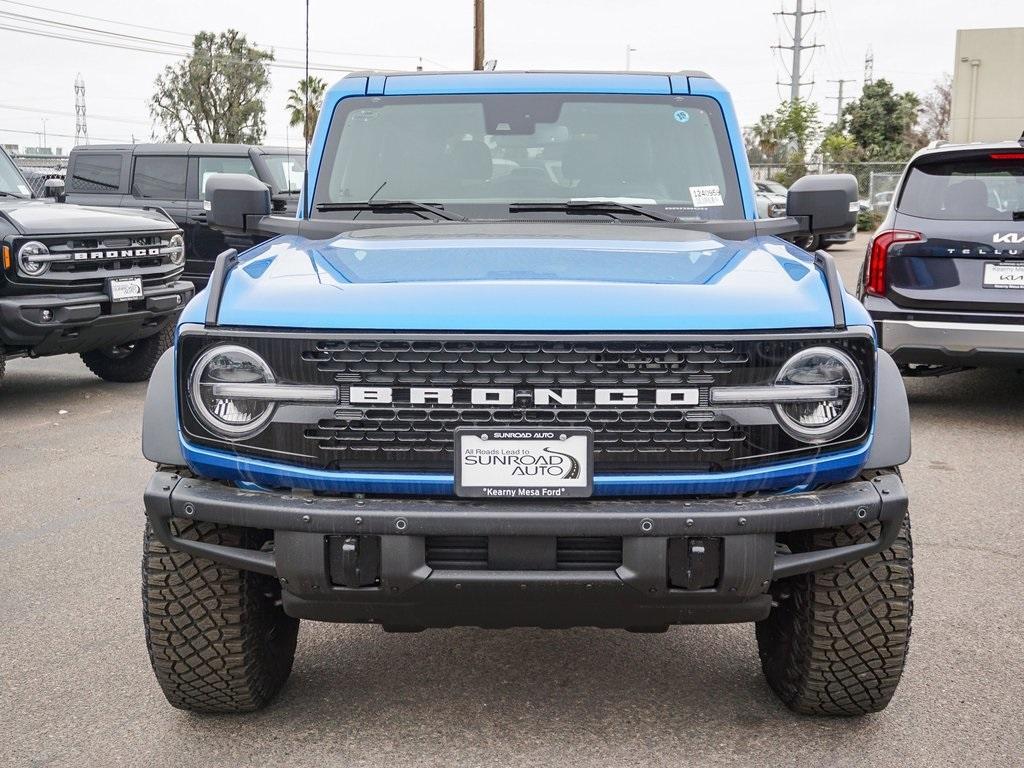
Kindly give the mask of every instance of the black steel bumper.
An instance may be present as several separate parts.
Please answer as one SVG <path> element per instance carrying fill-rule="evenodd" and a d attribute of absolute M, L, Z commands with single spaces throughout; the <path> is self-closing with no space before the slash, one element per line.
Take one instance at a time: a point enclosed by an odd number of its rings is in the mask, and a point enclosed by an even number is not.
<path fill-rule="evenodd" d="M 281 583 L 284 609 L 292 616 L 320 620 L 382 623 L 386 629 L 407 630 L 446 626 L 597 626 L 652 630 L 676 624 L 759 620 L 769 614 L 771 581 L 862 557 L 888 547 L 896 537 L 908 504 L 901 478 L 891 472 L 806 493 L 738 499 L 606 500 L 539 502 L 318 497 L 244 491 L 225 484 L 158 471 L 145 494 L 146 511 L 156 536 L 168 546 L 235 567 L 275 576 Z M 501 537 L 500 541 L 538 541 L 546 537 L 622 537 L 622 564 L 608 570 L 436 569 L 427 564 L 426 543 L 433 536 Z M 720 560 L 712 587 L 678 589 L 670 580 L 672 540 L 720 540 Z M 174 536 L 171 519 L 202 521 L 274 530 L 273 551 L 231 548 Z M 776 534 L 879 522 L 880 537 L 869 543 L 811 552 L 778 553 Z M 375 580 L 363 587 L 338 586 L 332 537 L 368 537 L 379 543 Z"/>
<path fill-rule="evenodd" d="M 177 281 L 168 285 L 145 289 L 143 299 L 114 306 L 105 293 L 45 294 L 0 297 L 0 344 L 14 351 L 24 351 L 36 356 L 80 352 L 135 341 L 158 332 L 165 321 L 182 309 L 194 294 L 194 286 L 188 281 Z M 50 320 L 44 320 L 44 311 L 50 312 Z"/>

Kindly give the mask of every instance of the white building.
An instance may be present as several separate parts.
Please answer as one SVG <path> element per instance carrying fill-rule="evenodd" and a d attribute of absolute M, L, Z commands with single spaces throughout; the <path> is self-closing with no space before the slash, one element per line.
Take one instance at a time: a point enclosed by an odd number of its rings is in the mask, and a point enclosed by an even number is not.
<path fill-rule="evenodd" d="M 1024 27 L 986 29 L 966 29 L 957 31 L 952 94 L 950 136 L 953 142 L 1010 140 L 1020 138 L 1024 132 Z"/>

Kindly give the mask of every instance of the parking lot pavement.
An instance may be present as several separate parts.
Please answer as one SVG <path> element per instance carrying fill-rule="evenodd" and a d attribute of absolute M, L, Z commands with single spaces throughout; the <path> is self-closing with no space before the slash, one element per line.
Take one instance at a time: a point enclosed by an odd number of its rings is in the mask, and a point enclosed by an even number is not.
<path fill-rule="evenodd" d="M 913 413 L 914 457 L 904 471 L 912 499 L 917 585 L 912 649 L 903 683 L 887 712 L 863 719 L 817 720 L 791 715 L 776 701 L 761 678 L 751 626 L 681 627 L 656 636 L 613 631 L 457 630 L 390 636 L 376 628 L 304 623 L 293 677 L 279 699 L 262 714 L 242 717 L 194 717 L 168 707 L 148 669 L 140 613 L 141 494 L 151 468 L 138 453 L 144 386 L 102 384 L 74 357 L 11 362 L 0 400 L 0 765 L 299 766 L 813 765 L 856 766 L 1020 765 L 1024 751 L 1024 535 L 1024 475 L 1024 375 L 986 370 L 908 382 Z M 834 250 L 848 285 L 852 287 L 864 242 Z"/>

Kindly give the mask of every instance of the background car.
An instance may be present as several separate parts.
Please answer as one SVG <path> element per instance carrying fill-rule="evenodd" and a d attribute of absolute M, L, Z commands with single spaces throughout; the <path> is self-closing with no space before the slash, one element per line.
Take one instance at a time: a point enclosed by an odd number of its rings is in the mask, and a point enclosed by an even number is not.
<path fill-rule="evenodd" d="M 759 218 L 775 218 L 784 216 L 786 212 L 787 188 L 778 182 L 767 180 L 762 181 L 754 180 L 755 200 Z"/>
<path fill-rule="evenodd" d="M 880 346 L 890 352 L 905 373 L 934 374 L 971 367 L 1002 366 L 1024 368 L 1024 140 L 989 144 L 947 145 L 921 151 L 912 158 L 897 190 L 894 203 L 874 235 L 865 260 L 858 291 L 878 330 Z"/>

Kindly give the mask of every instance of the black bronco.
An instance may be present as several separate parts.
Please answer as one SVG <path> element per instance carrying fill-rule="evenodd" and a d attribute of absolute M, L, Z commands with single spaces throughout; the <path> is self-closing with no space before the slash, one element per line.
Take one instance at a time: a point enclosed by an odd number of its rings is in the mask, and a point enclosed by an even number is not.
<path fill-rule="evenodd" d="M 108 381 L 129 382 L 147 380 L 162 352 L 172 344 L 175 318 L 194 293 L 192 284 L 181 279 L 186 254 L 181 231 L 163 211 L 157 208 L 129 211 L 64 204 L 51 200 L 33 199 L 29 185 L 9 156 L 0 148 L 0 377 L 7 358 L 77 353 L 95 374 Z M 60 179 L 46 181 L 46 195 L 59 198 L 64 186 Z"/>

